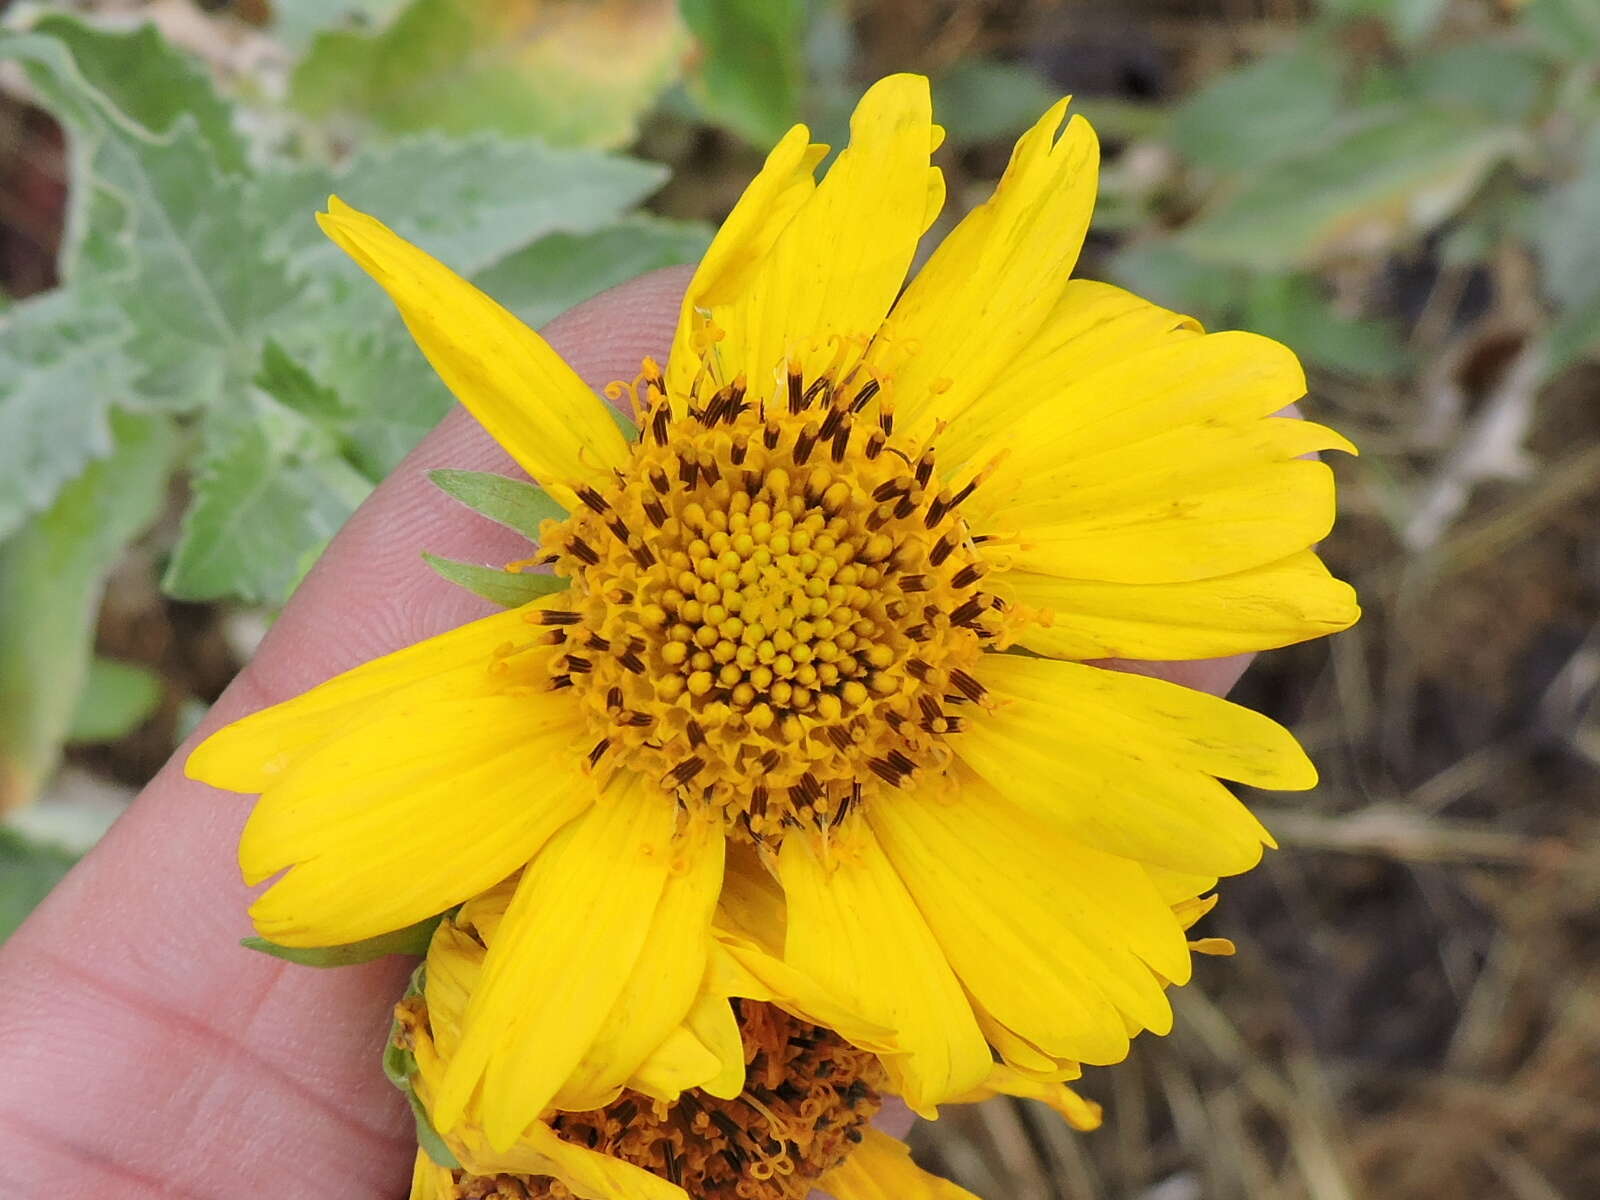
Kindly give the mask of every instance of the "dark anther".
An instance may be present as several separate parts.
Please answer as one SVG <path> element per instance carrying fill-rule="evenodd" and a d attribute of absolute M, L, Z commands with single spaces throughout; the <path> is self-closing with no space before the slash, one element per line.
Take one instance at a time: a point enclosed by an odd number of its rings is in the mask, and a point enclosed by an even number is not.
<path fill-rule="evenodd" d="M 813 802 L 822 799 L 824 794 L 822 786 L 813 773 L 808 771 L 802 777 L 800 784 L 802 792 Z"/>
<path fill-rule="evenodd" d="M 873 461 L 880 455 L 886 444 L 886 439 L 881 430 L 874 430 L 867 440 L 864 449 L 864 454 L 867 460 Z"/>
<path fill-rule="evenodd" d="M 610 641 L 595 631 L 589 631 L 584 639 L 584 643 L 591 648 L 603 652 L 610 650 Z"/>
<path fill-rule="evenodd" d="M 748 450 L 748 435 L 740 434 L 735 439 L 731 448 L 730 457 L 733 465 L 742 465 L 746 458 Z"/>
<path fill-rule="evenodd" d="M 839 751 L 843 752 L 848 750 L 852 743 L 847 729 L 839 725 L 831 725 L 827 727 L 827 737 Z"/>
<path fill-rule="evenodd" d="M 603 738 L 593 747 L 588 756 L 588 762 L 591 767 L 596 766 L 610 746 L 610 738 Z"/>
<path fill-rule="evenodd" d="M 908 491 L 897 503 L 893 511 L 894 517 L 902 520 L 909 516 L 916 506 L 917 502 L 913 494 Z"/>
<path fill-rule="evenodd" d="M 919 658 L 908 658 L 906 662 L 906 671 L 920 682 L 927 682 L 931 669 L 929 664 Z"/>
<path fill-rule="evenodd" d="M 569 541 L 567 550 L 582 561 L 589 565 L 596 565 L 600 560 L 599 556 L 582 538 L 575 536 Z"/>
<path fill-rule="evenodd" d="M 624 1127 L 629 1125 L 638 1112 L 638 1106 L 636 1101 L 629 1099 L 617 1105 L 611 1115 Z"/>
<path fill-rule="evenodd" d="M 959 668 L 955 668 L 950 671 L 950 681 L 962 694 L 975 703 L 981 702 L 987 693 L 983 685 L 968 673 Z"/>
<path fill-rule="evenodd" d="M 769 451 L 775 448 L 781 436 L 781 429 L 776 421 L 769 421 L 763 429 L 763 444 Z"/>
<path fill-rule="evenodd" d="M 686 732 L 691 746 L 697 749 L 704 745 L 706 740 L 704 730 L 697 721 L 691 718 L 687 725 Z"/>
<path fill-rule="evenodd" d="M 886 760 L 871 757 L 867 762 L 868 767 L 880 778 L 891 786 L 899 787 L 902 781 L 902 774 Z"/>
<path fill-rule="evenodd" d="M 977 486 L 978 480 L 975 476 L 953 498 L 951 502 L 951 507 L 959 506 L 964 500 L 970 496 Z"/>
<path fill-rule="evenodd" d="M 792 452 L 792 458 L 797 466 L 803 466 L 808 460 L 817 438 L 817 429 L 814 422 L 808 422 L 797 437 Z"/>
<path fill-rule="evenodd" d="M 577 673 L 586 673 L 592 670 L 592 660 L 581 656 L 569 653 L 564 658 L 565 664 L 570 671 Z"/>
<path fill-rule="evenodd" d="M 643 505 L 644 512 L 649 520 L 658 528 L 663 526 L 667 518 L 667 514 L 664 508 L 654 496 L 647 498 Z"/>
<path fill-rule="evenodd" d="M 555 691 L 564 689 L 573 686 L 573 681 L 570 675 L 561 675 L 553 678 L 551 682 L 551 686 L 550 690 Z"/>
<path fill-rule="evenodd" d="M 932 630 L 925 624 L 919 624 L 906 629 L 903 634 L 911 641 L 920 642 L 928 640 L 932 635 Z"/>
<path fill-rule="evenodd" d="M 615 710 L 620 709 L 623 701 L 623 693 L 620 687 L 613 686 L 608 691 L 606 699 L 606 706 L 608 710 Z"/>
<path fill-rule="evenodd" d="M 976 563 L 970 563 L 964 567 L 951 578 L 951 585 L 956 588 L 965 587 L 977 582 L 985 573 L 983 565 Z"/>
<path fill-rule="evenodd" d="M 831 382 L 827 376 L 822 376 L 813 382 L 804 394 L 802 402 L 803 406 L 809 406 L 826 390 L 830 388 Z"/>
<path fill-rule="evenodd" d="M 678 475 L 680 481 L 690 488 L 695 486 L 699 469 L 699 465 L 697 461 L 680 453 L 678 457 L 679 466 Z"/>
<path fill-rule="evenodd" d="M 658 466 L 650 468 L 649 478 L 652 485 L 657 492 L 663 495 L 667 493 L 670 487 L 670 480 L 666 472 Z"/>
<path fill-rule="evenodd" d="M 668 428 L 671 417 L 671 411 L 669 403 L 662 402 L 657 407 L 652 416 L 651 425 L 651 433 L 658 445 L 665 445 L 668 437 Z"/>
<path fill-rule="evenodd" d="M 577 624 L 581 619 L 581 615 L 577 612 L 566 610 L 551 610 L 536 610 L 537 623 L 545 625 L 570 625 Z"/>
<path fill-rule="evenodd" d="M 758 784 L 752 790 L 751 800 L 749 808 L 750 814 L 759 818 L 765 814 L 768 802 L 769 793 L 765 785 Z"/>
<path fill-rule="evenodd" d="M 904 774 L 908 775 L 914 772 L 917 765 L 899 749 L 891 749 L 887 757 L 888 762 Z"/>
<path fill-rule="evenodd" d="M 882 431 L 887 435 L 893 433 L 893 412 L 886 408 L 880 410 L 879 419 L 879 424 Z"/>
<path fill-rule="evenodd" d="M 911 574 L 903 577 L 900 582 L 901 590 L 908 593 L 914 593 L 928 590 L 930 583 L 929 576 L 922 574 Z"/>
<path fill-rule="evenodd" d="M 892 509 L 887 503 L 878 505 L 868 517 L 865 523 L 868 532 L 875 532 L 888 522 L 892 514 Z"/>
<path fill-rule="evenodd" d="M 831 439 L 838 428 L 843 419 L 844 411 L 836 406 L 830 406 L 828 412 L 821 425 L 819 432 L 819 438 L 825 441 Z"/>
<path fill-rule="evenodd" d="M 790 415 L 796 415 L 804 408 L 805 400 L 802 390 L 803 379 L 798 373 L 790 371 L 787 378 Z"/>
<path fill-rule="evenodd" d="M 836 464 L 842 463 L 845 457 L 852 432 L 853 422 L 845 419 L 834 433 L 830 453 L 831 460 Z"/>
<path fill-rule="evenodd" d="M 702 457 L 698 465 L 701 474 L 707 484 L 713 486 L 720 481 L 720 472 L 717 468 L 713 458 L 708 454 Z"/>
<path fill-rule="evenodd" d="M 872 492 L 872 501 L 881 503 L 895 497 L 908 490 L 908 485 L 904 479 L 890 479 L 881 484 Z"/>
<path fill-rule="evenodd" d="M 643 674 L 645 670 L 645 665 L 636 652 L 631 648 L 620 655 L 618 661 L 623 667 L 634 674 Z"/>
<path fill-rule="evenodd" d="M 606 500 L 593 488 L 588 485 L 580 485 L 576 490 L 576 495 L 585 505 L 597 514 L 605 514 L 610 507 Z"/>
<path fill-rule="evenodd" d="M 618 722 L 626 726 L 641 728 L 650 726 L 653 722 L 653 717 L 647 712 L 635 710 L 619 715 Z"/>
<path fill-rule="evenodd" d="M 672 786 L 682 786 L 687 783 L 705 767 L 705 760 L 697 755 L 679 763 L 670 771 L 669 776 Z"/>
<path fill-rule="evenodd" d="M 963 626 L 967 625 L 981 614 L 987 606 L 983 596 L 979 595 L 970 598 L 950 613 L 950 620 L 953 625 Z"/>
<path fill-rule="evenodd" d="M 670 1139 L 662 1139 L 661 1144 L 666 1171 L 669 1182 L 681 1186 L 683 1182 L 683 1174 L 673 1149 Z"/>
<path fill-rule="evenodd" d="M 948 512 L 952 505 L 948 491 L 942 491 L 930 504 L 924 519 L 925 528 L 932 529 L 944 516 Z"/>
<path fill-rule="evenodd" d="M 623 545 L 627 545 L 630 537 L 630 532 L 627 526 L 620 517 L 614 516 L 605 523 L 608 529 Z"/>
<path fill-rule="evenodd" d="M 939 539 L 929 553 L 929 561 L 931 565 L 936 566 L 941 565 L 955 549 L 957 542 L 954 536 L 948 533 Z"/>
<path fill-rule="evenodd" d="M 930 696 L 923 694 L 918 699 L 919 707 L 927 719 L 932 720 L 943 715 L 937 702 Z"/>
<path fill-rule="evenodd" d="M 934 467 L 933 453 L 931 448 L 923 453 L 916 467 L 915 476 L 919 487 L 926 487 L 932 475 Z"/>
<path fill-rule="evenodd" d="M 779 751 L 774 748 L 766 751 L 760 760 L 760 764 L 763 770 L 769 772 L 775 769 L 781 759 L 781 755 Z"/>
<path fill-rule="evenodd" d="M 637 544 L 629 546 L 630 554 L 641 568 L 647 569 L 656 563 L 655 554 L 641 542 Z"/>
<path fill-rule="evenodd" d="M 867 382 L 856 394 L 849 406 L 850 412 L 855 413 L 860 412 L 872 399 L 880 389 L 880 381 L 874 379 Z"/>

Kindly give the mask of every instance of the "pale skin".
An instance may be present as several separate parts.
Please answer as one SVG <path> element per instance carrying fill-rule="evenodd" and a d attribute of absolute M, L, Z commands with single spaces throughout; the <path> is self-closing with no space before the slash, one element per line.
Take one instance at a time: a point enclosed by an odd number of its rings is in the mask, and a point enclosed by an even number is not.
<path fill-rule="evenodd" d="M 252 892 L 240 880 L 233 851 L 252 800 L 185 779 L 181 766 L 193 742 L 225 723 L 297 694 L 339 672 L 492 611 L 486 603 L 437 578 L 419 557 L 422 549 L 486 563 L 525 557 L 526 542 L 449 500 L 426 479 L 427 468 L 451 467 L 519 474 L 511 459 L 459 408 L 444 420 L 355 514 L 293 597 L 260 648 L 204 721 L 100 843 L 0 951 L 0 1195 L 65 1200 L 248 1196 L 392 1200 L 405 1195 L 415 1146 L 410 1115 L 377 1063 L 393 1006 L 413 963 L 396 959 L 327 972 L 292 966 L 239 948 Z M 665 358 L 688 270 L 672 268 L 623 285 L 562 315 L 543 333 L 592 386 L 635 376 L 642 356 Z M 1117 664 L 1223 694 L 1249 663 L 1238 656 L 1209 662 Z"/>

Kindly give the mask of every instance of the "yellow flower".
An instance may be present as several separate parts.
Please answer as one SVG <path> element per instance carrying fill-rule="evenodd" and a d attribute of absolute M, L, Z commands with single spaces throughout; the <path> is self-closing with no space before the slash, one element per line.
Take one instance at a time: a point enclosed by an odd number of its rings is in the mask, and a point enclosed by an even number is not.
<path fill-rule="evenodd" d="M 817 1187 L 838 1200 L 971 1199 L 970 1194 L 917 1168 L 899 1142 L 868 1125 L 884 1101 L 891 1077 L 873 1054 L 856 1043 L 876 1034 L 750 939 L 719 930 L 691 1012 L 622 1088 L 594 1095 L 576 1078 L 514 1145 L 492 1148 L 472 1108 L 465 1123 L 443 1140 L 456 1165 L 440 1166 L 423 1150 L 416 1159 L 412 1200 L 568 1200 L 803 1200 Z M 501 932 L 511 889 L 503 886 L 475 899 L 438 927 L 429 949 L 423 986 L 397 1007 L 396 1044 L 411 1055 L 409 1086 L 429 1111 L 463 1043 L 462 1019 L 483 979 L 485 949 Z M 1058 1082 L 1038 1082 L 996 1063 L 981 1087 L 958 1100 L 971 1102 L 1002 1093 L 1041 1099 L 1077 1129 L 1099 1124 L 1099 1109 Z M 851 1038 L 819 1022 L 819 1009 L 841 1019 Z"/>
<path fill-rule="evenodd" d="M 823 152 L 799 126 L 774 149 L 693 276 L 665 370 L 648 361 L 629 390 L 641 433 L 633 441 L 552 348 L 489 298 L 375 220 L 333 200 L 322 227 L 386 289 L 444 382 L 571 516 L 542 529 L 543 549 L 567 590 L 382 658 L 214 734 L 188 761 L 191 776 L 260 797 L 239 848 L 249 882 L 287 871 L 251 908 L 259 932 L 289 946 L 340 944 L 409 925 L 526 869 L 464 1020 L 463 1040 L 435 1100 L 444 1130 L 480 1101 L 492 1143 L 511 1145 L 584 1060 L 608 1087 L 626 1080 L 690 1007 L 710 951 L 713 906 L 752 863 L 780 884 L 783 962 L 895 1037 L 885 1065 L 919 1111 L 979 1086 L 995 1051 L 1038 1079 L 1123 1057 L 1132 1033 L 1171 1027 L 1163 983 L 1189 979 L 1189 948 L 1172 906 L 1255 864 L 1271 837 L 1218 779 L 1271 788 L 1310 788 L 1315 772 L 1288 732 L 1253 712 L 1173 684 L 1085 665 L 1096 658 L 1194 659 L 1283 645 L 1349 626 L 1358 608 L 1311 550 L 1334 516 L 1332 474 L 1307 453 L 1349 444 L 1321 425 L 1272 416 L 1304 392 L 1302 370 L 1284 347 L 1248 333 L 1214 333 L 1108 285 L 1068 279 L 1093 206 L 1098 145 L 1087 124 L 1057 104 L 1020 141 L 994 197 L 964 218 L 900 294 L 915 248 L 943 201 L 926 80 L 896 75 L 871 88 L 853 116 L 851 142 L 819 184 L 811 176 Z"/>

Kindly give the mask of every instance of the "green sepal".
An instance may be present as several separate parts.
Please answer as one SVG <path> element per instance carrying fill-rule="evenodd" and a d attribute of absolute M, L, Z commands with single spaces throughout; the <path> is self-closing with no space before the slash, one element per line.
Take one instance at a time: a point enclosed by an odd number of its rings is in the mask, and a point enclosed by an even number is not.
<path fill-rule="evenodd" d="M 389 1037 L 382 1060 L 384 1073 L 391 1083 L 406 1096 L 414 1116 L 418 1144 L 438 1166 L 450 1169 L 458 1169 L 462 1165 L 438 1132 L 424 1106 L 415 1093 L 413 1081 L 418 1069 L 414 1054 L 399 1043 L 400 1027 L 398 1017 L 392 1023 Z M 425 985 L 426 964 L 419 964 L 412 976 L 405 995 L 406 1000 L 421 994 Z"/>
<path fill-rule="evenodd" d="M 538 598 L 564 589 L 569 586 L 567 580 L 548 574 L 524 574 L 441 557 L 424 551 L 423 557 L 430 567 L 444 579 L 505 608 L 516 608 Z"/>
<path fill-rule="evenodd" d="M 241 938 L 241 945 L 246 948 L 300 965 L 323 968 L 355 965 L 391 955 L 425 955 L 434 931 L 442 918 L 442 913 L 406 928 L 349 944 L 324 947 L 287 947 L 260 937 Z"/>
<path fill-rule="evenodd" d="M 566 514 L 559 504 L 533 483 L 513 479 L 492 473 L 453 469 L 435 469 L 428 473 L 430 481 L 455 499 L 482 515 L 519 533 L 536 542 L 540 524 L 547 519 L 561 520 Z"/>

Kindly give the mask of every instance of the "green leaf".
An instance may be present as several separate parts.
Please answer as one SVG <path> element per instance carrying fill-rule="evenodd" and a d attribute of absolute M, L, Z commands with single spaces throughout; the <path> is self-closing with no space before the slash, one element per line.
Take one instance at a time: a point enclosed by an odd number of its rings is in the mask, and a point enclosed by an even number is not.
<path fill-rule="evenodd" d="M 539 535 L 539 526 L 545 520 L 562 520 L 567 515 L 564 509 L 535 484 L 491 473 L 452 469 L 436 469 L 429 472 L 430 481 L 462 504 L 536 542 Z"/>
<path fill-rule="evenodd" d="M 397 1016 L 393 1023 L 382 1060 L 384 1073 L 390 1082 L 405 1095 L 414 1115 L 418 1144 L 437 1165 L 453 1169 L 460 1167 L 460 1163 L 433 1125 L 429 1115 L 415 1092 L 414 1079 L 418 1069 L 415 1057 L 403 1044 L 400 1022 Z M 414 971 L 403 999 L 410 1001 L 424 992 L 426 980 L 426 964 L 422 963 Z"/>
<path fill-rule="evenodd" d="M 0 826 L 0 943 L 4 942 L 74 864 L 75 856 L 53 845 L 32 840 Z"/>
<path fill-rule="evenodd" d="M 1397 331 L 1391 324 L 1345 316 L 1334 311 L 1323 294 L 1323 286 L 1315 276 L 1273 274 L 1253 280 L 1240 325 L 1283 342 L 1311 364 L 1359 379 L 1395 378 L 1409 369 L 1411 362 Z"/>
<path fill-rule="evenodd" d="M 127 543 L 155 519 L 163 499 L 173 445 L 172 428 L 161 418 L 117 412 L 111 418 L 112 450 L 63 490 L 53 505 L 0 543 L 0 811 L 29 802 L 54 767 L 73 720 L 89 664 L 96 615 L 106 575 Z"/>
<path fill-rule="evenodd" d="M 321 34 L 292 76 L 291 100 L 311 117 L 354 114 L 394 134 L 429 129 L 458 134 L 490 129 L 513 135 L 535 134 L 557 145 L 620 146 L 633 139 L 639 117 L 677 75 L 685 40 L 675 4 L 668 0 L 527 0 L 512 6 L 493 0 L 414 0 L 390 26 L 375 36 L 341 32 Z"/>
<path fill-rule="evenodd" d="M 393 955 L 421 956 L 427 953 L 430 940 L 441 919 L 435 916 L 405 928 L 354 943 L 325 947 L 292 947 L 280 945 L 262 937 L 241 938 L 241 945 L 246 948 L 300 965 L 323 968 L 341 967 L 358 964 Z"/>
<path fill-rule="evenodd" d="M 351 417 L 336 392 L 322 386 L 298 363 L 293 360 L 274 340 L 268 339 L 263 348 L 261 368 L 253 381 L 256 385 L 288 407 L 323 428 L 337 429 Z"/>
<path fill-rule="evenodd" d="M 341 327 L 328 329 L 320 343 L 307 343 L 307 353 L 317 355 L 316 368 L 321 377 L 339 380 L 340 401 L 352 415 L 344 430 L 345 453 L 367 479 L 375 481 L 387 476 L 450 409 L 455 401 L 410 338 L 402 323 L 390 316 L 386 324 L 375 330 Z"/>
<path fill-rule="evenodd" d="M 1015 137 L 1035 122 L 1063 93 L 1024 65 L 981 59 L 962 59 L 932 83 L 935 110 L 953 144 L 962 145 Z"/>
<path fill-rule="evenodd" d="M 213 410 L 205 420 L 201 454 L 195 469 L 193 502 L 184 517 L 181 534 L 162 583 L 166 592 L 183 600 L 235 596 L 250 602 L 278 603 L 284 600 L 298 578 L 298 563 L 305 552 L 334 534 L 370 490 L 370 482 L 339 454 L 337 438 L 266 392 L 252 392 L 243 403 Z"/>
<path fill-rule="evenodd" d="M 86 680 L 79 697 L 76 711 L 72 717 L 66 740 L 72 742 L 102 742 L 116 740 L 143 723 L 154 710 L 161 698 L 160 680 L 149 668 L 135 664 L 97 657 L 90 662 Z"/>
<path fill-rule="evenodd" d="M 805 81 L 803 54 L 806 10 L 805 0 L 682 0 L 680 8 L 687 26 L 699 43 L 698 61 L 691 79 L 691 91 L 709 116 L 762 148 L 776 142 L 800 117 Z"/>
<path fill-rule="evenodd" d="M 32 26 L 31 33 L 56 38 L 70 51 L 81 75 L 106 102 L 153 134 L 168 134 L 181 116 L 188 115 L 195 123 L 212 155 L 225 171 L 238 172 L 245 170 L 247 147 L 233 125 L 231 108 L 217 95 L 205 68 L 167 42 L 154 25 L 147 24 L 125 33 L 92 27 L 69 15 L 46 13 Z"/>
<path fill-rule="evenodd" d="M 595 150 L 552 147 L 538 141 L 481 134 L 454 140 L 427 134 L 364 150 L 337 172 L 312 166 L 263 176 L 249 200 L 257 224 L 266 230 L 268 255 L 286 259 L 300 272 L 336 265 L 351 280 L 358 271 L 316 226 L 312 215 L 324 206 L 330 193 L 372 214 L 464 275 L 476 274 L 537 239 L 553 233 L 584 233 L 607 225 L 659 187 L 668 173 L 659 165 Z M 378 294 L 369 284 L 361 289 L 362 296 Z"/>
<path fill-rule="evenodd" d="M 1600 5 L 1594 0 L 1533 0 L 1522 10 L 1521 20 L 1547 50 L 1564 61 L 1587 64 L 1600 54 Z"/>
<path fill-rule="evenodd" d="M 1517 123 L 1530 117 L 1545 88 L 1549 71 L 1547 60 L 1535 51 L 1505 39 L 1471 41 L 1418 57 L 1405 71 L 1401 80 L 1407 92 L 1419 102 L 1468 109 L 1479 115 Z"/>
<path fill-rule="evenodd" d="M 107 413 L 135 366 L 124 350 L 129 326 L 117 310 L 77 290 L 61 290 L 22 301 L 0 315 L 0 483 L 0 539 L 16 528 L 26 516 L 50 506 L 64 485 L 80 475 L 92 460 L 106 457 L 113 447 Z"/>
<path fill-rule="evenodd" d="M 1531 223 L 1534 248 L 1540 262 L 1545 288 L 1562 305 L 1580 306 L 1600 292 L 1600 243 L 1595 234 L 1600 228 L 1600 130 L 1592 130 L 1571 162 L 1572 176 L 1551 188 L 1537 205 Z"/>
<path fill-rule="evenodd" d="M 1453 215 L 1491 169 L 1521 144 L 1520 130 L 1497 123 L 1471 120 L 1452 110 L 1404 105 L 1363 115 L 1326 142 L 1280 160 L 1253 175 L 1184 230 L 1177 244 L 1198 259 L 1236 263 L 1270 271 L 1308 266 L 1345 247 L 1377 248 L 1431 230 Z"/>
<path fill-rule="evenodd" d="M 317 34 L 339 29 L 357 32 L 371 32 L 387 25 L 404 6 L 406 0 L 274 0 L 271 6 L 273 34 L 278 41 L 297 54 L 303 51 Z"/>
<path fill-rule="evenodd" d="M 1158 304 L 1195 317 L 1208 326 L 1217 325 L 1237 313 L 1244 300 L 1247 287 L 1247 274 L 1237 269 L 1201 261 L 1186 252 L 1171 237 L 1132 243 L 1122 249 L 1111 259 L 1109 276 L 1112 281 Z"/>
<path fill-rule="evenodd" d="M 710 244 L 711 230 L 700 223 L 676 222 L 640 215 L 588 233 L 559 233 L 544 237 L 473 279 L 477 285 L 531 326 L 538 327 L 565 310 L 601 292 L 651 270 L 698 261 Z"/>
<path fill-rule="evenodd" d="M 1244 67 L 1216 78 L 1179 105 L 1172 118 L 1171 137 L 1175 149 L 1197 165 L 1223 171 L 1237 171 L 1259 166 L 1302 150 L 1308 141 L 1320 140 L 1341 110 L 1340 59 L 1318 41 L 1309 41 L 1290 50 L 1264 56 Z"/>
<path fill-rule="evenodd" d="M 505 608 L 516 608 L 548 594 L 564 590 L 569 586 L 569 581 L 550 574 L 516 573 L 493 567 L 445 558 L 424 551 L 422 557 L 441 578 Z"/>

